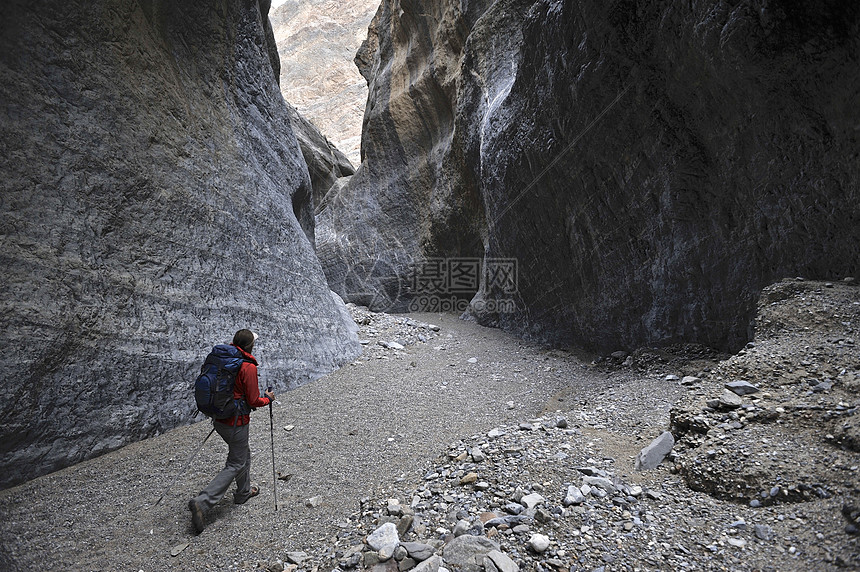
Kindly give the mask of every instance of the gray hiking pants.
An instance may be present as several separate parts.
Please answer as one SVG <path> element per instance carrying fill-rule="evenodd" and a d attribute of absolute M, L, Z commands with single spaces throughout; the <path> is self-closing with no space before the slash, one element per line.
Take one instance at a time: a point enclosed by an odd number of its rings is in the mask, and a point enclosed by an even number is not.
<path fill-rule="evenodd" d="M 249 474 L 251 458 L 249 443 L 249 424 L 235 427 L 218 422 L 214 422 L 215 429 L 229 447 L 228 455 L 225 466 L 210 483 L 194 500 L 198 502 L 204 510 L 208 510 L 219 502 L 225 494 L 231 483 L 235 479 L 237 488 L 234 494 L 234 502 L 243 502 L 247 499 L 250 492 L 250 478 Z"/>

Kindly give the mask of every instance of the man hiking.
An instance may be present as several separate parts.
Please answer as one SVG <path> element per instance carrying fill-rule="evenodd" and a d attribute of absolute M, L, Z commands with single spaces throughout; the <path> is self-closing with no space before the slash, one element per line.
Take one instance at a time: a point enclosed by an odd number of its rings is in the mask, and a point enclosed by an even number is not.
<path fill-rule="evenodd" d="M 213 353 L 219 349 L 243 360 L 235 377 L 233 396 L 238 406 L 233 416 L 221 419 L 214 419 L 214 428 L 229 447 L 226 463 L 224 467 L 201 493 L 189 501 L 193 525 L 198 535 L 205 527 L 204 514 L 221 500 L 233 480 L 237 483 L 233 496 L 234 503 L 241 504 L 260 493 L 259 487 L 250 485 L 250 466 L 251 456 L 249 444 L 250 409 L 268 406 L 274 399 L 274 394 L 270 391 L 265 391 L 265 396 L 261 396 L 258 383 L 257 362 L 252 353 L 257 334 L 247 329 L 241 329 L 235 334 L 231 345 L 215 346 Z"/>

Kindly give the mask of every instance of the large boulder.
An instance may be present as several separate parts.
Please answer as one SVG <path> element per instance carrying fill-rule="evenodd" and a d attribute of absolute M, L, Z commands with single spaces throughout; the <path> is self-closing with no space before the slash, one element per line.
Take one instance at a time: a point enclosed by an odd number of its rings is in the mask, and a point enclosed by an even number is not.
<path fill-rule="evenodd" d="M 255 351 L 261 363 L 261 384 L 284 390 L 329 372 L 360 352 L 355 330 L 339 299 L 331 294 L 313 249 L 313 209 L 310 180 L 277 85 L 278 62 L 265 1 L 192 2 L 115 0 L 84 1 L 57 0 L 41 2 L 6 1 L 0 11 L 0 205 L 3 276 L 0 287 L 3 321 L 0 342 L 6 350 L 0 370 L 2 428 L 0 432 L 0 485 L 6 486 L 161 432 L 187 421 L 194 409 L 190 388 L 202 360 L 213 344 L 230 340 L 237 328 L 250 327 L 261 334 Z"/>
<path fill-rule="evenodd" d="M 749 339 L 758 291 L 778 277 L 799 275 L 830 279 L 858 273 L 860 166 L 856 126 L 860 121 L 860 69 L 853 58 L 860 47 L 857 3 L 831 0 L 815 7 L 781 0 L 757 7 L 713 1 L 688 4 L 503 0 L 478 2 L 384 0 L 357 61 L 370 84 L 359 169 L 347 184 L 333 187 L 318 214 L 317 248 L 333 289 L 352 301 L 397 309 L 422 309 L 422 295 L 455 276 L 449 260 L 482 259 L 480 288 L 472 287 L 471 317 L 530 338 L 557 343 L 574 343 L 603 351 L 687 341 L 733 350 Z"/>

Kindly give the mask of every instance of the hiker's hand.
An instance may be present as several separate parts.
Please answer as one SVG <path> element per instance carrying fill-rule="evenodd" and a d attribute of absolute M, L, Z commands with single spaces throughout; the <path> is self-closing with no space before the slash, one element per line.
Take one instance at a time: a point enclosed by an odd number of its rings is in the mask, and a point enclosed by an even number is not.
<path fill-rule="evenodd" d="M 274 393 L 270 390 L 268 390 L 265 392 L 265 396 L 269 398 L 272 402 L 274 401 L 275 397 Z"/>

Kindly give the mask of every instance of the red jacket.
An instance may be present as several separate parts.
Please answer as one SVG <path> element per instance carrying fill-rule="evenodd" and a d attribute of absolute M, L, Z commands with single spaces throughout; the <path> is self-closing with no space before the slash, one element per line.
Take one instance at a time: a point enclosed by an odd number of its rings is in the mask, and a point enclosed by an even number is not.
<path fill-rule="evenodd" d="M 246 352 L 241 348 L 233 344 L 241 353 L 247 361 L 243 362 L 237 374 L 234 386 L 234 399 L 244 399 L 247 404 L 252 408 L 257 408 L 269 405 L 271 400 L 267 397 L 261 397 L 258 383 L 257 364 L 257 360 L 250 354 Z M 240 416 L 215 420 L 228 425 L 235 425 L 240 426 L 248 424 L 250 420 L 250 415 L 238 415 Z"/>

